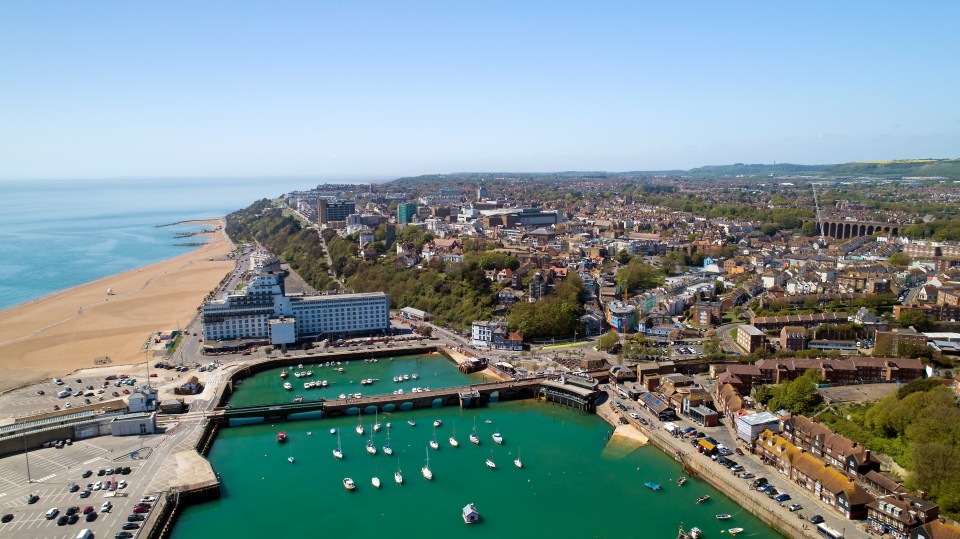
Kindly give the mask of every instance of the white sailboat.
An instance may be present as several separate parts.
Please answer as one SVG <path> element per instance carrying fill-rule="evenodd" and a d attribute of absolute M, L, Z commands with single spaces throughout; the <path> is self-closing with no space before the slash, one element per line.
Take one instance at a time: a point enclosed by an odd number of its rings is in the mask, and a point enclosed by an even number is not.
<path fill-rule="evenodd" d="M 362 415 L 362 410 L 358 410 L 358 424 L 355 430 L 357 434 L 362 436 L 364 433 L 364 428 L 362 425 L 361 419 Z"/>
<path fill-rule="evenodd" d="M 375 422 L 373 426 L 374 433 L 375 432 L 379 432 L 381 429 L 381 425 L 379 421 L 378 420 L 378 411 L 375 411 Z"/>
<path fill-rule="evenodd" d="M 398 485 L 402 485 L 403 483 L 403 475 L 402 477 L 399 461 L 399 457 L 398 460 L 398 468 L 394 475 L 395 481 Z"/>
<path fill-rule="evenodd" d="M 434 428 L 434 435 L 433 439 L 429 442 L 430 447 L 436 450 L 440 449 L 439 448 L 439 444 L 436 438 L 436 428 Z"/>
<path fill-rule="evenodd" d="M 424 478 L 428 480 L 432 480 L 433 476 L 432 472 L 429 467 L 429 452 L 427 449 L 426 454 L 426 463 L 422 470 L 422 474 Z"/>
<path fill-rule="evenodd" d="M 459 443 L 455 436 L 456 432 L 455 423 L 453 429 L 453 433 L 454 434 L 449 437 L 449 442 L 452 447 L 458 447 Z"/>
<path fill-rule="evenodd" d="M 379 478 L 375 476 L 371 478 L 371 482 L 374 487 L 379 489 L 381 486 L 381 482 Z"/>
<path fill-rule="evenodd" d="M 518 455 L 516 459 L 514 461 L 515 466 L 518 468 L 522 468 L 522 463 L 519 450 L 518 451 Z"/>
<path fill-rule="evenodd" d="M 390 456 L 393 455 L 393 450 L 391 446 L 390 445 L 390 433 L 388 430 L 387 437 L 387 442 L 383 447 L 383 451 L 386 455 Z"/>
<path fill-rule="evenodd" d="M 337 448 L 333 450 L 333 456 L 337 459 L 343 459 L 343 455 L 341 447 L 341 443 L 339 431 L 337 432 L 338 442 Z"/>
<path fill-rule="evenodd" d="M 486 464 L 489 468 L 494 469 L 496 469 L 496 464 L 493 462 L 492 457 L 492 450 L 490 458 L 486 459 Z"/>
<path fill-rule="evenodd" d="M 480 439 L 476 431 L 476 418 L 474 418 L 474 425 L 473 432 L 470 434 L 469 438 L 472 443 L 476 445 L 480 445 Z"/>

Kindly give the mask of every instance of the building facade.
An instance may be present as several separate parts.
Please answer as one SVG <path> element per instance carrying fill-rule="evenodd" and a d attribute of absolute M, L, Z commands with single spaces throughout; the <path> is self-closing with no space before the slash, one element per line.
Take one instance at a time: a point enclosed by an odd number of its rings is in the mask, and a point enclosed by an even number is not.
<path fill-rule="evenodd" d="M 415 203 L 402 203 L 397 206 L 397 223 L 401 223 L 405 224 L 413 222 L 414 218 L 418 212 L 418 205 Z"/>
<path fill-rule="evenodd" d="M 322 225 L 326 225 L 334 221 L 346 221 L 347 216 L 355 213 L 355 202 L 351 201 L 331 200 L 320 198 L 317 203 L 318 224 Z"/>

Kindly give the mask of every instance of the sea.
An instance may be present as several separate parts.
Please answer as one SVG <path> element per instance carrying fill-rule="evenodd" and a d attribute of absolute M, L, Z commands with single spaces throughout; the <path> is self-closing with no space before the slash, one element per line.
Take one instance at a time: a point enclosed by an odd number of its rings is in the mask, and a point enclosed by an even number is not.
<path fill-rule="evenodd" d="M 4 309 L 107 276 L 174 257 L 195 248 L 179 244 L 203 241 L 197 237 L 176 238 L 175 233 L 200 230 L 194 226 L 159 226 L 190 220 L 217 217 L 245 207 L 262 198 L 274 198 L 290 191 L 315 187 L 319 181 L 302 179 L 197 179 L 128 179 L 118 180 L 0 181 L 4 210 L 0 215 L 0 257 L 4 262 L 0 267 L 0 310 Z"/>
<path fill-rule="evenodd" d="M 448 407 L 268 423 L 243 424 L 221 429 L 208 457 L 222 484 L 222 498 L 186 508 L 174 527 L 172 539 L 283 537 L 437 537 L 676 538 L 678 526 L 699 527 L 706 538 L 724 538 L 729 527 L 745 528 L 737 537 L 774 538 L 782 536 L 703 481 L 691 479 L 679 487 L 675 481 L 684 475 L 678 463 L 653 446 L 639 447 L 610 438 L 614 429 L 597 417 L 555 404 L 527 400 L 491 404 L 478 408 Z M 293 372 L 313 371 L 312 378 L 289 378 L 298 388 L 283 391 L 280 369 L 265 371 L 243 381 L 231 399 L 231 406 L 289 402 L 294 394 L 311 395 L 311 390 L 301 390 L 303 380 L 335 380 L 325 394 L 359 392 L 369 396 L 425 386 L 436 389 L 480 382 L 479 375 L 464 375 L 447 359 L 436 354 L 344 363 L 340 374 L 333 365 L 294 367 Z M 472 502 L 480 515 L 480 522 L 466 525 L 461 510 Z M 419 379 L 394 383 L 393 376 L 416 373 Z M 428 482 L 421 473 L 428 460 L 434 478 Z M 357 489 L 348 492 L 342 484 L 345 477 L 353 479 Z M 656 492 L 644 486 L 645 482 L 659 483 L 663 489 Z M 332 456 L 339 443 L 345 458 L 341 461 Z M 365 452 L 368 441 L 378 448 L 375 456 Z M 284 445 L 275 440 L 280 430 L 289 437 Z M 481 443 L 474 446 L 467 437 L 476 431 Z M 715 514 L 733 514 L 732 520 L 718 521 Z M 495 431 L 504 438 L 501 446 L 491 439 Z M 377 379 L 373 385 L 359 386 L 361 379 Z M 389 457 L 381 448 L 387 443 L 395 450 Z M 710 494 L 708 502 L 696 504 L 698 496 Z M 397 470 L 403 476 L 402 486 L 394 481 Z M 372 431 L 375 420 L 384 426 L 379 432 Z M 372 486 L 372 477 L 380 478 L 381 488 Z M 362 436 L 355 431 L 358 423 L 365 428 Z M 457 438 L 459 447 L 449 444 L 449 437 Z M 429 448 L 435 438 L 440 449 Z M 489 458 L 497 469 L 485 465 Z"/>

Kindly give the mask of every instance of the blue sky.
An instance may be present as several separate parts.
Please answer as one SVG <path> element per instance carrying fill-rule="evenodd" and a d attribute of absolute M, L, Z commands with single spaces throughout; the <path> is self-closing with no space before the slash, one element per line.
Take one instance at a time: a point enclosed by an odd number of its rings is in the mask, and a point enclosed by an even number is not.
<path fill-rule="evenodd" d="M 243 176 L 312 176 L 322 179 L 370 179 L 455 171 L 650 170 L 742 162 L 828 163 L 899 158 L 960 157 L 960 75 L 956 29 L 960 3 L 954 2 L 482 2 L 7 2 L 0 5 L 0 179 Z"/>

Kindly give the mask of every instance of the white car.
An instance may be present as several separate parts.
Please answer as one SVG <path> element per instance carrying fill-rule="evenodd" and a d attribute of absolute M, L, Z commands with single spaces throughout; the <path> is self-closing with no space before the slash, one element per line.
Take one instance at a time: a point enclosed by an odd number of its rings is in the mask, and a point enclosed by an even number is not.
<path fill-rule="evenodd" d="M 123 489 L 127 487 L 127 482 L 124 480 L 122 480 L 118 482 L 117 487 L 119 489 Z"/>
<path fill-rule="evenodd" d="M 96 491 L 98 491 L 102 489 L 103 485 L 102 481 L 97 481 L 93 486 L 93 490 Z"/>
<path fill-rule="evenodd" d="M 141 498 L 140 502 L 143 503 L 150 503 L 155 502 L 157 498 L 154 496 L 145 496 Z"/>
<path fill-rule="evenodd" d="M 630 412 L 629 414 L 631 418 L 632 418 L 635 420 L 639 420 L 639 415 L 633 412 Z"/>
<path fill-rule="evenodd" d="M 105 501 L 102 505 L 100 511 L 102 513 L 108 512 L 112 509 L 112 505 L 110 501 Z"/>

